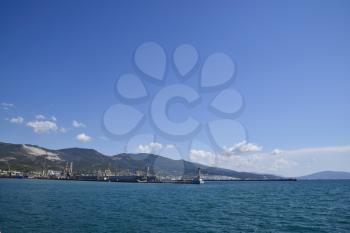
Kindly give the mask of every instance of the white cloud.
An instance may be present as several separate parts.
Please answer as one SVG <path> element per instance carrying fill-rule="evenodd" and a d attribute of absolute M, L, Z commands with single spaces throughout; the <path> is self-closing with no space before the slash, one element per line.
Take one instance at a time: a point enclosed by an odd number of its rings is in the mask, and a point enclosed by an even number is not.
<path fill-rule="evenodd" d="M 244 141 L 238 143 L 229 148 L 225 148 L 224 153 L 224 155 L 228 156 L 244 154 L 244 153 L 259 152 L 262 150 L 262 146 L 257 145 L 252 143 L 248 143 L 248 142 L 244 140 Z"/>
<path fill-rule="evenodd" d="M 139 144 L 136 151 L 138 153 L 155 153 L 159 154 L 162 152 L 168 152 L 171 150 L 175 149 L 175 146 L 171 144 L 163 144 L 156 142 L 151 142 L 147 144 Z"/>
<path fill-rule="evenodd" d="M 350 166 L 349 168 L 350 160 L 350 146 L 347 145 L 343 146 L 315 147 L 310 147 L 288 150 L 278 150 L 277 154 L 275 149 L 272 153 L 276 161 L 270 166 L 281 174 L 285 174 L 291 176 L 298 176 L 310 174 L 316 172 L 328 170 L 337 171 L 346 171 L 350 172 Z M 282 169 L 277 168 L 282 165 L 287 162 L 293 166 L 286 166 Z"/>
<path fill-rule="evenodd" d="M 68 131 L 66 128 L 62 127 L 58 130 L 60 131 L 58 132 L 65 133 Z"/>
<path fill-rule="evenodd" d="M 10 103 L 7 103 L 3 102 L 0 104 L 2 108 L 2 109 L 7 110 L 10 108 L 14 107 L 14 104 Z"/>
<path fill-rule="evenodd" d="M 279 149 L 274 149 L 272 152 L 273 155 L 278 155 L 283 153 L 283 151 Z"/>
<path fill-rule="evenodd" d="M 22 124 L 24 122 L 24 118 L 19 116 L 17 117 L 15 117 L 8 120 L 12 123 L 18 124 Z"/>
<path fill-rule="evenodd" d="M 27 126 L 32 128 L 33 129 L 35 133 L 44 133 L 55 132 L 59 129 L 58 128 L 55 122 L 50 121 L 36 120 L 38 121 L 33 121 L 29 122 L 26 124 Z"/>
<path fill-rule="evenodd" d="M 175 146 L 171 144 L 169 144 L 165 145 L 165 148 L 163 149 L 167 150 L 171 149 L 175 149 Z"/>
<path fill-rule="evenodd" d="M 199 163 L 211 166 L 215 164 L 215 159 L 216 155 L 212 152 L 203 150 L 192 149 L 190 152 L 189 157 L 189 159 L 193 162 Z"/>
<path fill-rule="evenodd" d="M 303 148 L 291 150 L 287 150 L 281 151 L 283 154 L 294 155 L 313 154 L 334 153 L 346 153 L 346 152 L 350 153 L 350 146 L 338 146 L 334 147 L 315 147 Z"/>
<path fill-rule="evenodd" d="M 14 107 L 14 104 L 2 102 L 1 105 L 3 107 Z"/>
<path fill-rule="evenodd" d="M 92 141 L 91 140 L 92 138 L 84 133 L 80 133 L 82 134 L 78 134 L 76 137 L 77 140 L 85 143 L 86 142 Z"/>
<path fill-rule="evenodd" d="M 162 144 L 155 142 L 150 142 L 149 144 L 143 145 L 139 145 L 137 151 L 140 153 L 159 153 L 160 151 L 164 146 Z"/>
<path fill-rule="evenodd" d="M 261 146 L 243 141 L 236 144 L 231 147 L 226 149 L 220 153 L 214 153 L 216 152 L 200 149 L 192 149 L 190 152 L 189 157 L 191 161 L 199 163 L 210 166 L 220 167 L 240 171 L 252 172 L 261 173 L 275 173 L 287 168 L 297 165 L 294 161 L 290 161 L 280 156 L 273 155 L 272 153 L 266 153 L 262 152 L 262 146 Z"/>
<path fill-rule="evenodd" d="M 72 125 L 73 127 L 78 128 L 86 127 L 86 125 L 82 123 L 75 120 L 73 120 Z"/>
<path fill-rule="evenodd" d="M 53 117 L 52 115 L 51 120 L 56 121 L 57 121 L 57 119 L 54 115 Z"/>
<path fill-rule="evenodd" d="M 276 154 L 259 152 L 257 153 L 251 154 L 247 156 L 234 156 L 227 158 L 227 157 L 223 160 L 227 159 L 225 163 L 221 161 L 224 166 L 226 164 L 231 166 L 238 170 L 243 171 L 247 171 L 259 173 L 265 173 L 280 174 L 288 176 L 289 174 L 284 171 L 296 169 L 298 163 L 292 159 L 284 157 L 280 154 Z"/>
<path fill-rule="evenodd" d="M 215 166 L 240 171 L 260 173 L 267 173 L 283 175 L 289 177 L 296 177 L 320 171 L 330 170 L 337 171 L 346 171 L 350 172 L 350 168 L 348 164 L 350 164 L 350 146 L 337 146 L 333 147 L 317 147 L 303 148 L 291 150 L 286 150 L 276 149 L 269 153 L 261 151 L 249 153 L 229 153 L 230 156 L 227 156 L 227 151 L 225 151 L 221 154 L 216 154 L 207 150 L 191 150 L 190 155 L 190 160 L 196 162 L 211 166 Z M 256 148 L 252 150 L 257 150 Z"/>
<path fill-rule="evenodd" d="M 45 116 L 41 114 L 39 114 L 34 117 L 38 120 L 44 120 L 45 118 Z"/>
<path fill-rule="evenodd" d="M 279 158 L 274 160 L 273 160 L 270 166 L 271 167 L 266 168 L 266 170 L 275 171 L 281 172 L 282 169 L 290 168 L 294 168 L 299 164 L 296 161 L 290 160 L 286 158 Z"/>

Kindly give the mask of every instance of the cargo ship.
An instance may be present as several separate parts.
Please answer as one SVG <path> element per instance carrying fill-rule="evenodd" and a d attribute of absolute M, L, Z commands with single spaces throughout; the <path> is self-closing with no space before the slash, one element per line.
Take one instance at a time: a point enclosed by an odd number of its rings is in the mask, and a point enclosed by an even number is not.
<path fill-rule="evenodd" d="M 204 180 L 201 177 L 201 172 L 200 168 L 198 168 L 197 175 L 195 178 L 191 179 L 183 179 L 177 180 L 173 183 L 180 184 L 204 184 Z"/>

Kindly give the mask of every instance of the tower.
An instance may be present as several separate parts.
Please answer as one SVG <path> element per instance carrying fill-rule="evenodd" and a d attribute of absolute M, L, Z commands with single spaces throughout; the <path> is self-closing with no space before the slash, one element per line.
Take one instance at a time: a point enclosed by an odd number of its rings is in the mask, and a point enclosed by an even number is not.
<path fill-rule="evenodd" d="M 72 176 L 73 174 L 73 162 L 70 162 L 70 164 L 69 175 Z"/>
<path fill-rule="evenodd" d="M 148 178 L 149 174 L 149 166 L 147 166 L 146 169 L 146 180 Z"/>

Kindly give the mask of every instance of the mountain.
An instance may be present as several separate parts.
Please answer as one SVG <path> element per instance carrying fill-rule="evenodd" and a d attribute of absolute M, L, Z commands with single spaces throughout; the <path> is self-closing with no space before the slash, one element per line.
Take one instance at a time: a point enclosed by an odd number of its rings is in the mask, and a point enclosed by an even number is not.
<path fill-rule="evenodd" d="M 125 153 L 112 156 L 107 156 L 97 151 L 92 149 L 72 148 L 56 150 L 48 149 L 34 145 L 24 144 L 13 144 L 0 142 L 0 169 L 4 170 L 11 169 L 25 172 L 40 171 L 44 169 L 62 171 L 67 162 L 74 162 L 74 173 L 84 173 L 95 172 L 99 170 L 103 171 L 108 169 L 113 172 L 124 173 L 139 171 L 144 171 L 146 167 L 150 167 L 150 173 L 163 176 L 192 176 L 196 174 L 198 168 L 201 168 L 203 175 L 210 177 L 222 177 L 238 179 L 262 179 L 266 180 L 283 178 L 268 174 L 258 174 L 246 172 L 239 172 L 227 169 L 212 167 L 183 160 L 174 160 L 154 154 L 147 154 L 143 153 L 137 154 L 129 154 Z"/>
<path fill-rule="evenodd" d="M 350 173 L 348 172 L 329 171 L 321 171 L 323 172 L 319 172 L 304 176 L 300 177 L 299 178 L 299 179 L 306 180 L 325 180 L 342 179 L 350 179 Z"/>

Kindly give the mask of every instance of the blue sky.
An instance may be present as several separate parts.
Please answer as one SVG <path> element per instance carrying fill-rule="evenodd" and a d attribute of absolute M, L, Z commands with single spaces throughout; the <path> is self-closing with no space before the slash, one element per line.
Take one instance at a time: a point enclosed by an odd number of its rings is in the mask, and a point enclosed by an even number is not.
<path fill-rule="evenodd" d="M 247 130 L 247 147 L 252 146 L 251 154 L 235 158 L 232 167 L 238 170 L 264 171 L 290 175 L 296 175 L 323 169 L 350 170 L 350 151 L 348 147 L 350 143 L 350 43 L 350 1 L 326 1 L 269 1 L 74 1 L 0 1 L 0 104 L 0 140 L 6 142 L 35 144 L 51 148 L 80 147 L 94 148 L 106 154 L 114 154 L 123 151 L 121 143 L 110 139 L 102 127 L 104 113 L 111 106 L 122 101 L 115 93 L 115 81 L 124 73 L 136 73 L 144 83 L 150 83 L 148 88 L 154 93 L 172 83 L 169 79 L 158 86 L 138 72 L 133 58 L 136 48 L 147 41 L 156 42 L 164 48 L 168 59 L 166 76 L 173 77 L 171 55 L 180 44 L 191 44 L 196 48 L 200 56 L 199 64 L 203 64 L 207 57 L 216 52 L 222 52 L 233 58 L 236 68 L 233 86 L 244 98 L 244 107 L 236 118 Z M 261 164 L 245 166 L 246 159 L 267 154 L 276 149 L 287 151 L 282 159 L 263 162 L 270 165 Z M 183 121 L 192 113 L 181 102 L 169 110 L 175 121 Z M 210 118 L 208 113 L 194 109 L 193 114 L 204 121 Z M 289 167 L 273 170 L 271 163 L 289 163 Z M 193 72 L 193 78 L 185 82 L 194 84 L 199 72 Z M 146 133 L 153 127 L 146 121 L 146 126 L 141 133 Z M 147 106 L 139 105 L 139 111 L 149 111 Z M 133 86 L 126 86 L 132 94 L 137 92 Z M 242 167 L 236 167 L 239 159 L 243 160 Z M 233 141 L 230 146 L 242 145 Z M 210 94 L 202 100 L 209 101 Z M 44 133 L 37 128 L 44 127 Z"/>

